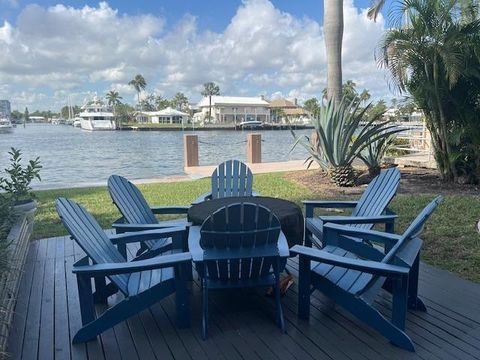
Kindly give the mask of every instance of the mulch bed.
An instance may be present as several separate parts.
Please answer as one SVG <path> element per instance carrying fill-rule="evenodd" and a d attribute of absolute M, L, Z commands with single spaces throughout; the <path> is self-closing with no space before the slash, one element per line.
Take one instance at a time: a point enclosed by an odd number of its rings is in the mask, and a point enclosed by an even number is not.
<path fill-rule="evenodd" d="M 458 195 L 480 195 L 480 189 L 479 185 L 461 184 L 454 184 L 443 182 L 436 170 L 415 168 L 401 168 L 402 178 L 399 193 L 404 194 L 425 194 Z M 320 170 L 310 171 L 298 171 L 287 174 L 287 179 L 291 180 L 304 186 L 316 193 L 323 194 L 327 193 L 332 196 L 341 195 L 361 195 L 365 189 L 366 185 L 347 188 L 336 187 Z"/>

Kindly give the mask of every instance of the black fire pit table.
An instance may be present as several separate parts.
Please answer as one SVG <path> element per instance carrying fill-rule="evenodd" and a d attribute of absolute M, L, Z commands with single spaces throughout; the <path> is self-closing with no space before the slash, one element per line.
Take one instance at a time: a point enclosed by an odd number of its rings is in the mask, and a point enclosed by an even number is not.
<path fill-rule="evenodd" d="M 221 208 L 236 203 L 251 203 L 261 205 L 269 209 L 276 215 L 280 222 L 282 231 L 286 238 L 290 248 L 295 245 L 303 245 L 304 225 L 304 220 L 302 211 L 300 207 L 294 203 L 283 199 L 269 197 L 253 196 L 248 197 L 228 197 L 209 200 L 191 206 L 188 212 L 188 221 L 197 226 L 202 225 L 206 218 Z"/>

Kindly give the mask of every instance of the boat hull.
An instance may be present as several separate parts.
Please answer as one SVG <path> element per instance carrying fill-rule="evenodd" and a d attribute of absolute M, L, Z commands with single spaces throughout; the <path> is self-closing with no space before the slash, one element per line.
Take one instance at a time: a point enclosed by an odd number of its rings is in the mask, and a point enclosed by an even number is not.
<path fill-rule="evenodd" d="M 84 130 L 93 131 L 102 131 L 115 130 L 115 124 L 113 120 L 98 120 L 82 119 L 80 123 L 80 127 Z"/>

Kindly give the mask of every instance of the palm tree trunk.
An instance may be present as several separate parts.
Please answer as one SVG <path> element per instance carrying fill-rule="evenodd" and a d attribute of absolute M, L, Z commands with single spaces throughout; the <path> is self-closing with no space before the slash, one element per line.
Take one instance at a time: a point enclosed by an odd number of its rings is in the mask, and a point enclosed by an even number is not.
<path fill-rule="evenodd" d="M 324 33 L 326 50 L 327 66 L 327 99 L 335 99 L 335 102 L 340 102 L 342 95 L 342 45 L 344 25 L 343 20 L 343 0 L 324 0 Z"/>

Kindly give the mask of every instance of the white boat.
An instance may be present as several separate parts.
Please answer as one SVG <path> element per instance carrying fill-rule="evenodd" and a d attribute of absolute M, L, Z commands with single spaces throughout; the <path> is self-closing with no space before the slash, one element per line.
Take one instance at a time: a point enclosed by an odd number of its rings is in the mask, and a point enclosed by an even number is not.
<path fill-rule="evenodd" d="M 77 127 L 80 128 L 81 126 L 81 122 L 82 118 L 81 118 L 77 116 L 77 118 L 76 116 L 73 120 L 73 124 L 72 122 L 73 127 Z"/>
<path fill-rule="evenodd" d="M 82 129 L 91 131 L 104 130 L 114 130 L 116 129 L 114 116 L 109 107 L 108 107 L 100 100 L 95 96 L 92 101 L 89 102 L 82 107 L 82 112 L 77 115 L 82 119 L 80 121 Z"/>
<path fill-rule="evenodd" d="M 5 133 L 10 132 L 13 130 L 13 126 L 9 118 L 5 117 L 0 117 L 0 133 Z"/>
<path fill-rule="evenodd" d="M 246 121 L 239 123 L 239 126 L 244 129 L 252 129 L 261 128 L 263 127 L 263 123 L 261 121 L 249 120 L 251 121 Z"/>

